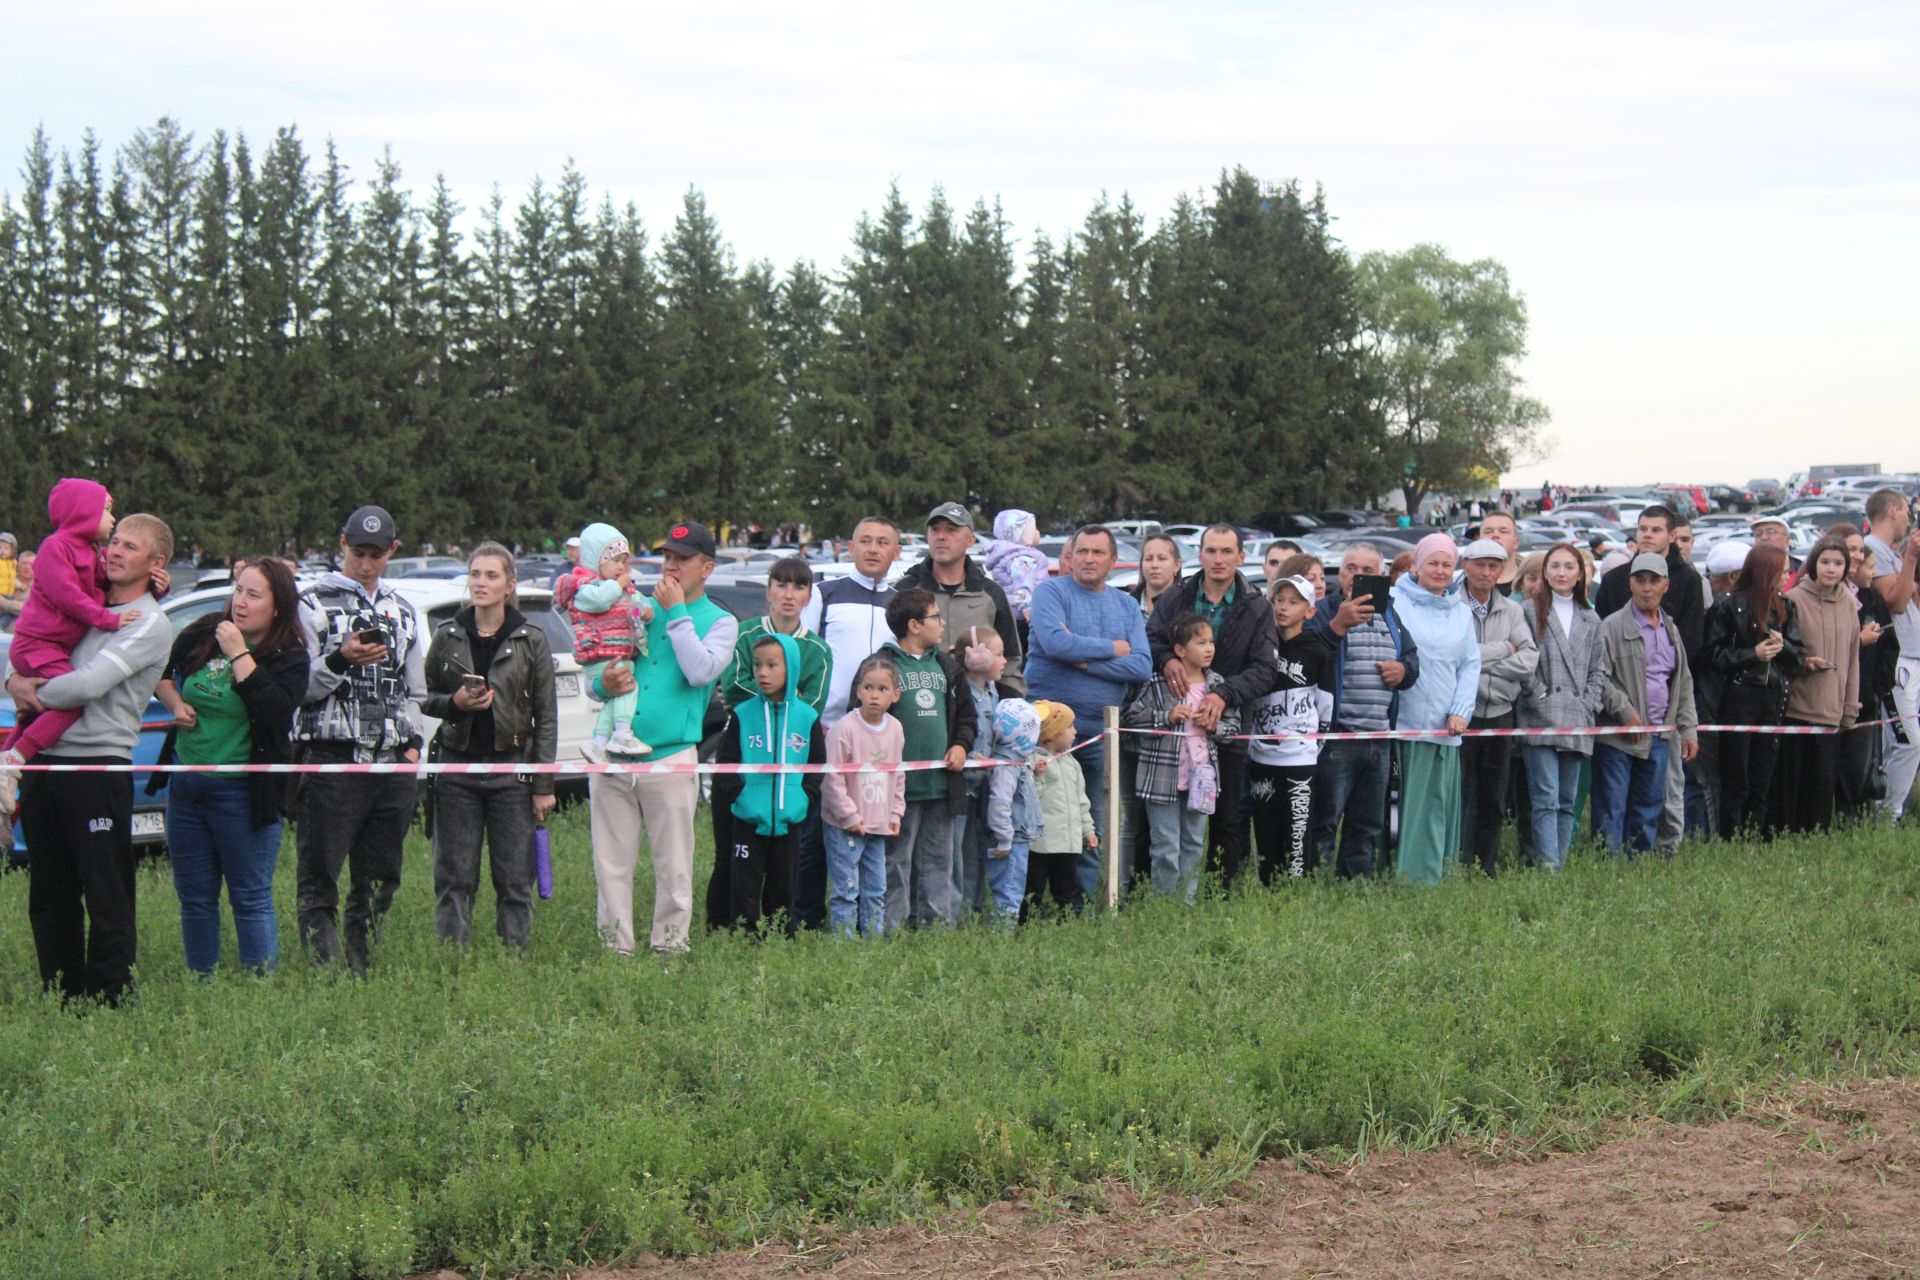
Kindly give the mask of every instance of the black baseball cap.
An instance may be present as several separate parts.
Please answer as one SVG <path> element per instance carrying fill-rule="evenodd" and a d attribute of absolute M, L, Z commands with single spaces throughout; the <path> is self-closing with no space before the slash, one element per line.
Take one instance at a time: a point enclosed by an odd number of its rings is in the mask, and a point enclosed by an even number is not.
<path fill-rule="evenodd" d="M 376 546 L 384 549 L 389 547 L 398 539 L 393 517 L 385 508 L 375 505 L 358 507 L 348 518 L 340 530 L 349 546 Z"/>
<path fill-rule="evenodd" d="M 662 545 L 662 549 L 689 555 L 696 554 L 714 558 L 718 549 L 714 537 L 707 527 L 698 522 L 689 521 L 674 525 L 669 529 L 667 537 Z"/>

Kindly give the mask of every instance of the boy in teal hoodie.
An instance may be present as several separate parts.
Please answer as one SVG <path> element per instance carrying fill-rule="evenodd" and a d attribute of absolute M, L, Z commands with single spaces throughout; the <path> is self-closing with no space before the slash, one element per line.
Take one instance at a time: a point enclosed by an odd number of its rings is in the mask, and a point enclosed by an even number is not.
<path fill-rule="evenodd" d="M 799 829 L 817 805 L 821 775 L 783 772 L 715 775 L 711 805 L 716 818 L 716 879 L 724 859 L 731 921 L 751 931 L 778 914 L 785 913 L 792 928 L 794 845 Z M 792 677 L 802 666 L 798 647 L 792 636 L 776 633 L 760 637 L 752 647 L 753 675 L 759 693 L 736 706 L 722 732 L 718 762 L 763 765 L 821 764 L 826 760 L 824 736 L 815 709 L 791 693 Z"/>

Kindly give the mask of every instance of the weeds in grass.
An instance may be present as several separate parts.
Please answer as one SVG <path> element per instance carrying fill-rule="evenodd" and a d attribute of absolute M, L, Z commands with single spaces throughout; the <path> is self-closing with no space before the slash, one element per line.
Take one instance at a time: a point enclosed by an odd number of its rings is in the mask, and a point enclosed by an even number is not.
<path fill-rule="evenodd" d="M 1562 876 L 1453 877 L 1434 889 L 1318 882 L 1216 897 L 1191 910 L 1161 901 L 1021 930 L 922 934 L 881 944 L 707 936 L 671 971 L 599 947 L 583 808 L 555 820 L 556 898 L 539 906 L 527 957 L 479 942 L 462 954 L 433 942 L 429 865 L 418 840 L 369 980 L 308 969 L 292 946 L 290 854 L 280 870 L 285 967 L 263 981 L 226 967 L 209 983 L 184 973 L 171 886 L 158 869 L 140 879 L 142 958 L 137 996 L 121 1011 L 63 1012 L 37 989 L 21 874 L 0 884 L 0 1275 L 393 1276 L 446 1264 L 509 1274 L 818 1234 L 985 1202 L 1019 1186 L 1047 1202 L 1082 1199 L 1104 1179 L 1139 1191 L 1219 1199 L 1264 1155 L 1334 1158 L 1464 1139 L 1497 1150 L 1582 1147 L 1627 1115 L 1695 1121 L 1742 1109 L 1783 1081 L 1913 1071 L 1920 968 L 1907 835 L 1877 829 L 1762 849 L 1706 847 L 1632 865 L 1577 859 Z"/>

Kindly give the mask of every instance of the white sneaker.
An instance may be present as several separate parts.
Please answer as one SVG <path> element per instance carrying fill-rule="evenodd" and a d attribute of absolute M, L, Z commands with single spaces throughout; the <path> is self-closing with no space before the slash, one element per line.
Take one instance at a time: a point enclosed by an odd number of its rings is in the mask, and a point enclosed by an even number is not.
<path fill-rule="evenodd" d="M 651 750 L 650 746 L 637 738 L 629 731 L 623 730 L 612 737 L 607 744 L 606 749 L 609 754 L 636 757 L 647 755 Z"/>
<path fill-rule="evenodd" d="M 592 763 L 603 764 L 607 762 L 607 753 L 606 744 L 597 738 L 581 744 L 580 753 L 583 758 Z"/>
<path fill-rule="evenodd" d="M 0 816 L 11 816 L 17 808 L 18 788 L 20 772 L 16 766 L 24 763 L 23 757 L 16 751 L 8 750 L 0 754 Z"/>

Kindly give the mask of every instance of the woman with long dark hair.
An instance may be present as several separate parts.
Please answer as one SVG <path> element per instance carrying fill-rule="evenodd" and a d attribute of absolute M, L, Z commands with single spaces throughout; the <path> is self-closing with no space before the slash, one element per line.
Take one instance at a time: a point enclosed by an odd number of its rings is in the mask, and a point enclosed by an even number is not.
<path fill-rule="evenodd" d="M 1761 543 L 1750 551 L 1731 591 L 1716 598 L 1706 617 L 1703 650 L 1705 662 L 1723 683 L 1718 719 L 1729 724 L 1777 726 L 1784 722 L 1793 679 L 1805 654 L 1794 607 L 1781 592 L 1786 572 L 1786 553 L 1776 546 Z M 1718 744 L 1720 776 L 1720 835 L 1727 840 L 1765 828 L 1781 736 L 1759 733 L 1725 733 Z"/>
<path fill-rule="evenodd" d="M 1570 543 L 1557 543 L 1541 559 L 1541 587 L 1527 603 L 1525 613 L 1541 657 L 1515 705 L 1517 726 L 1531 728 L 1586 727 L 1593 725 L 1603 704 L 1604 676 L 1598 617 L 1588 601 L 1586 563 Z M 1523 739 L 1520 750 L 1527 777 L 1530 826 L 1527 843 L 1538 866 L 1555 870 L 1562 866 L 1572 842 L 1581 768 L 1591 755 L 1594 741 L 1589 735 L 1540 735 Z"/>
<path fill-rule="evenodd" d="M 210 974 L 220 955 L 219 896 L 223 880 L 233 915 L 241 965 L 257 973 L 272 969 L 278 958 L 278 935 L 272 900 L 272 881 L 279 854 L 288 790 L 286 775 L 221 773 L 216 766 L 280 763 L 289 759 L 293 716 L 306 695 L 309 662 L 292 573 L 277 559 L 261 558 L 239 573 L 227 611 L 193 621 L 177 638 L 157 694 L 175 717 L 161 760 L 212 767 L 211 771 L 155 776 L 150 789 L 167 788 L 167 836 L 188 968 Z"/>
<path fill-rule="evenodd" d="M 552 764 L 557 756 L 557 710 L 553 659 L 546 633 L 517 610 L 516 569 L 512 554 L 498 542 L 483 542 L 468 556 L 468 604 L 435 630 L 425 661 L 427 714 L 442 721 L 433 743 L 434 759 L 447 762 Z M 503 942 L 524 950 L 529 940 L 535 882 L 534 827 L 555 805 L 553 774 L 440 774 L 433 786 L 433 865 L 436 897 L 435 926 L 439 939 L 464 945 L 470 934 L 484 839 L 496 900 L 496 932 Z"/>

